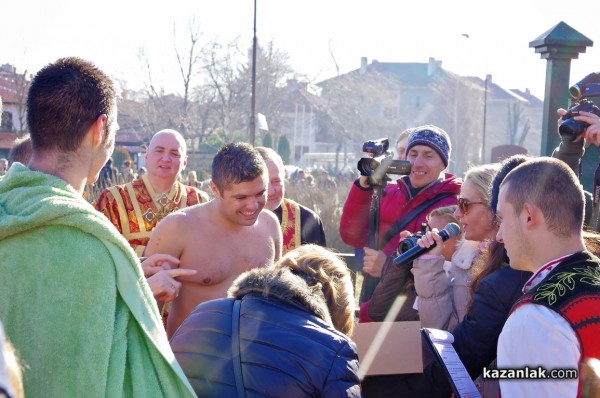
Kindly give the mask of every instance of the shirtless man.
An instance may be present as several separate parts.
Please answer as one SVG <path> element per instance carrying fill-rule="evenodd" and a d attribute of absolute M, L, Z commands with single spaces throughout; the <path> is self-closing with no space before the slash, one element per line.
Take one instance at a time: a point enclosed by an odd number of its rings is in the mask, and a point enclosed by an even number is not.
<path fill-rule="evenodd" d="M 224 144 L 213 160 L 211 186 L 215 199 L 209 202 L 192 206 L 170 214 L 156 227 L 144 254 L 167 253 L 180 259 L 180 268 L 197 269 L 197 274 L 180 278 L 182 285 L 177 298 L 173 301 L 167 324 L 167 334 L 171 336 L 183 321 L 199 303 L 226 296 L 227 291 L 236 277 L 248 269 L 269 265 L 280 258 L 282 247 L 282 235 L 277 218 L 272 212 L 263 211 L 267 198 L 268 175 L 264 161 L 253 147 L 245 143 Z"/>

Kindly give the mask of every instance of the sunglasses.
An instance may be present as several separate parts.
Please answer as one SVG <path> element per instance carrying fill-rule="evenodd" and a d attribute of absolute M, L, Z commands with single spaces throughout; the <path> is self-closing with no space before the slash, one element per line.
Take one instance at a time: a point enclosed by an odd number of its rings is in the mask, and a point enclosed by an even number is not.
<path fill-rule="evenodd" d="M 461 211 L 464 215 L 467 215 L 469 210 L 470 206 L 477 204 L 487 205 L 487 203 L 479 201 L 480 202 L 473 202 L 468 200 L 464 198 L 458 198 L 458 206 Z"/>

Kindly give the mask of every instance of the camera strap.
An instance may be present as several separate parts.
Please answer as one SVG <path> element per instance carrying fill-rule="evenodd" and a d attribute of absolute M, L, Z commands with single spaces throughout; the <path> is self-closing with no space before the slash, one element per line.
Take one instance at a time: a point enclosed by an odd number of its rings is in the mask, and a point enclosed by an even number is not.
<path fill-rule="evenodd" d="M 403 217 L 398 220 L 394 225 L 392 225 L 384 235 L 379 249 L 383 249 L 392 238 L 399 233 L 415 218 L 429 207 L 441 200 L 453 196 L 457 195 L 453 193 L 445 193 L 428 200 L 422 203 L 415 208 L 410 212 Z"/>

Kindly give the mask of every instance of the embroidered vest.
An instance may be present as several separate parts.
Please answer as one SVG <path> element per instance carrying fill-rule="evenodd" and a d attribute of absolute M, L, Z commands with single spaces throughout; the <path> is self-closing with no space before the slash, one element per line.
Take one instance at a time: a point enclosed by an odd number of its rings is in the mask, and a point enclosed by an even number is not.
<path fill-rule="evenodd" d="M 301 245 L 301 225 L 300 206 L 294 201 L 284 198 L 281 204 L 282 212 L 281 230 L 282 230 L 283 238 L 282 255 L 293 249 Z"/>
<path fill-rule="evenodd" d="M 582 362 L 589 358 L 600 358 L 600 261 L 588 252 L 580 252 L 571 256 L 562 262 L 548 274 L 546 278 L 527 293 L 514 304 L 511 313 L 521 306 L 528 303 L 542 305 L 556 312 L 569 322 L 577 337 L 581 348 L 580 367 Z M 581 389 L 581 377 L 579 381 Z"/>

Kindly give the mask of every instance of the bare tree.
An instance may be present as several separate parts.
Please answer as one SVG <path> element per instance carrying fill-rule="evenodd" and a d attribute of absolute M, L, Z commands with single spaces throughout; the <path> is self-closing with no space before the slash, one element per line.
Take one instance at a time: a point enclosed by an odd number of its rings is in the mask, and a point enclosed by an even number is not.
<path fill-rule="evenodd" d="M 510 138 L 510 143 L 516 145 L 523 146 L 528 133 L 531 127 L 529 118 L 526 117 L 521 106 L 521 102 L 517 102 L 508 105 L 508 122 Z"/>

